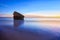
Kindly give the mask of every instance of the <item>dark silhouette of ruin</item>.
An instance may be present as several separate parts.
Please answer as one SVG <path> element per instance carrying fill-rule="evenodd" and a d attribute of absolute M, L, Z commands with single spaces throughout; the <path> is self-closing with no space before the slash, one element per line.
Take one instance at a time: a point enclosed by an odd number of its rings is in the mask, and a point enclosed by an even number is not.
<path fill-rule="evenodd" d="M 24 20 L 24 15 L 22 15 L 22 14 L 15 11 L 14 10 L 13 16 L 14 14 L 13 18 L 14 16 L 14 20 Z"/>

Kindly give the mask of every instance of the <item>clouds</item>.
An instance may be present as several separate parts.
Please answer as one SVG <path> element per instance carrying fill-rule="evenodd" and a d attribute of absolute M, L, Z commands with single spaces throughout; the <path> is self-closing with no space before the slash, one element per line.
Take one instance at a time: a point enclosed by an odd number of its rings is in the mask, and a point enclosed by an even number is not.
<path fill-rule="evenodd" d="M 9 13 L 12 13 L 13 11 L 18 11 L 18 12 L 21 12 L 23 14 L 24 13 L 25 14 L 25 13 L 30 13 L 33 12 L 34 14 L 35 12 L 39 11 L 41 14 L 46 13 L 44 14 L 45 15 L 45 14 L 54 14 L 49 12 L 48 12 L 49 9 L 51 11 L 51 10 L 54 10 L 55 11 L 55 10 L 57 11 L 58 10 L 59 11 L 60 10 L 60 1 L 58 1 L 57 0 L 55 1 L 55 0 L 46 0 L 46 1 L 44 0 L 42 1 L 42 0 L 37 0 L 35 1 L 34 0 L 32 1 L 32 0 L 15 0 L 15 1 L 14 0 L 11 0 L 10 1 L 9 0 L 7 1 L 5 0 L 3 1 L 3 0 L 1 0 L 1 2 L 0 2 L 0 15 L 2 13 L 4 14 L 8 13 L 9 14 Z M 45 12 L 47 10 L 47 12 Z M 43 10 L 43 11 L 42 10 Z M 41 12 L 42 11 L 42 12 Z"/>
<path fill-rule="evenodd" d="M 60 16 L 60 10 L 43 10 L 42 11 L 38 11 L 27 13 L 24 14 L 28 15 L 37 15 L 48 16 Z"/>

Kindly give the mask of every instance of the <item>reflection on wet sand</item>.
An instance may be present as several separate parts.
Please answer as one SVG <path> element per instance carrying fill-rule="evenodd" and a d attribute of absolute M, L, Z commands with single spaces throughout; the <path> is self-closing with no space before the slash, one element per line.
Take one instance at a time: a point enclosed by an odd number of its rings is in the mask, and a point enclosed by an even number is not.
<path fill-rule="evenodd" d="M 47 21 L 45 22 L 40 22 L 42 26 L 43 25 L 42 27 L 52 31 L 59 34 L 60 36 L 59 32 L 60 34 L 60 21 L 48 21 L 50 22 Z"/>
<path fill-rule="evenodd" d="M 24 20 L 14 20 L 14 27 L 18 27 L 22 25 L 24 22 Z"/>
<path fill-rule="evenodd" d="M 44 25 L 53 26 L 58 26 L 56 27 L 60 26 L 60 21 L 41 21 L 40 23 Z"/>
<path fill-rule="evenodd" d="M 2 40 L 60 40 L 60 24 L 59 26 L 60 22 L 56 22 L 52 21 L 53 22 L 49 21 L 42 21 L 36 22 L 34 21 L 30 22 L 32 21 L 27 21 L 23 20 L 25 21 L 21 20 L 12 20 L 8 21 L 4 20 L 4 22 L 2 21 L 0 21 L 1 23 L 0 24 L 3 24 L 1 25 L 0 26 L 1 31 L 0 29 L 1 32 L 0 36 L 1 34 L 0 38 L 2 35 Z M 7 23 L 7 24 L 6 25 L 6 23 Z M 11 25 L 10 26 L 10 24 L 11 24 Z M 13 25 L 13 26 L 12 27 L 12 25 Z M 2 28 L 2 26 L 3 26 L 3 27 Z M 38 28 L 37 29 L 37 27 L 38 27 Z M 16 29 L 15 30 L 15 28 L 16 28 Z M 47 30 L 44 30 L 45 29 Z M 56 33 L 57 33 L 57 34 L 56 35 Z"/>

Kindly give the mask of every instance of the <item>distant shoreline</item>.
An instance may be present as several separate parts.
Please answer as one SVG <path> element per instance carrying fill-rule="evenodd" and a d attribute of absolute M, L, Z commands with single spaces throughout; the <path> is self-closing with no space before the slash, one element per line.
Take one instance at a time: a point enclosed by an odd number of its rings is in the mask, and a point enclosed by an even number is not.
<path fill-rule="evenodd" d="M 24 21 L 31 22 L 60 22 L 60 18 L 24 18 Z M 13 21 L 13 17 L 0 17 L 0 20 L 11 20 L 12 19 Z"/>

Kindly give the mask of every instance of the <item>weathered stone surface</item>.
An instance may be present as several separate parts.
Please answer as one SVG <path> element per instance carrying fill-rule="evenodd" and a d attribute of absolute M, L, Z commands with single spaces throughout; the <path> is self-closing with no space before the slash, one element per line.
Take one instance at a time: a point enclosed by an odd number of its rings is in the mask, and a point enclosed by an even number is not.
<path fill-rule="evenodd" d="M 14 19 L 17 20 L 24 20 L 24 15 L 22 15 L 22 14 L 15 11 L 14 10 L 13 16 L 14 14 Z"/>

